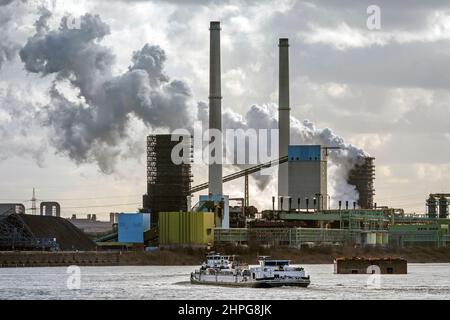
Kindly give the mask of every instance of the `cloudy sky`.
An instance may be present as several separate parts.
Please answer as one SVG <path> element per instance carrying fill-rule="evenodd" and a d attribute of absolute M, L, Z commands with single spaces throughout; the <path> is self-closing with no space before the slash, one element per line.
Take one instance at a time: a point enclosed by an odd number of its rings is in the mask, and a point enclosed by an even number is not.
<path fill-rule="evenodd" d="M 286 0 L 264 1 L 180 1 L 0 0 L 0 202 L 23 202 L 29 208 L 32 188 L 36 186 L 38 199 L 60 201 L 65 215 L 95 213 L 106 219 L 109 211 L 133 211 L 140 205 L 142 194 L 146 192 L 145 137 L 150 132 L 164 132 L 191 123 L 208 97 L 209 21 L 220 20 L 222 25 L 223 108 L 235 116 L 244 118 L 252 105 L 267 107 L 277 103 L 278 37 L 288 37 L 291 45 L 291 100 L 292 116 L 301 121 L 308 119 L 318 128 L 328 128 L 351 144 L 376 157 L 376 203 L 423 214 L 425 199 L 430 192 L 450 192 L 450 4 L 446 1 L 396 1 L 382 0 L 304 1 Z M 273 181 L 260 192 L 252 180 L 251 202 L 261 208 L 269 205 L 277 184 Z M 374 3 L 381 9 L 381 29 L 369 31 L 367 8 Z M 243 196 L 243 181 L 225 184 L 225 192 L 233 196 Z M 194 166 L 194 185 L 207 179 L 204 167 Z M 229 173 L 236 168 L 225 168 Z"/>

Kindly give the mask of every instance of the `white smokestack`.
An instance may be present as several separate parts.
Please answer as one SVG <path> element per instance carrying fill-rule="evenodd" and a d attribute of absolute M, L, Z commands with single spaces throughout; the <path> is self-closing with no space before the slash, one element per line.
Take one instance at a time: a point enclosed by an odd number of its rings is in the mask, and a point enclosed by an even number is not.
<path fill-rule="evenodd" d="M 221 102 L 222 98 L 221 93 L 221 69 L 220 46 L 220 22 L 216 21 L 212 21 L 210 24 L 210 83 L 209 106 L 209 129 L 217 129 L 222 131 L 222 119 Z M 209 163 L 209 193 L 215 195 L 223 195 L 222 180 L 222 161 L 219 163 Z M 216 147 L 215 152 L 221 153 L 216 155 L 222 160 L 222 134 L 220 137 L 216 137 L 221 140 L 215 143 Z"/>
<path fill-rule="evenodd" d="M 288 39 L 282 37 L 279 41 L 279 123 L 279 156 L 280 158 L 288 155 L 288 147 L 290 143 L 290 98 L 289 75 L 289 44 Z M 288 190 L 288 164 L 285 163 L 278 166 L 278 197 L 287 197 L 289 193 Z M 283 203 L 284 208 L 288 208 L 287 199 Z"/>

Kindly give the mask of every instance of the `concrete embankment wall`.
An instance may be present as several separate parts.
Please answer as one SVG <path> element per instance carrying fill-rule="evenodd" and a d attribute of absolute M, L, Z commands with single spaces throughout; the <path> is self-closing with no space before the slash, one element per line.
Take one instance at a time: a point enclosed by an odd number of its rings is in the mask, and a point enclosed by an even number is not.
<path fill-rule="evenodd" d="M 130 251 L 93 251 L 75 252 L 61 251 L 57 252 L 31 251 L 18 251 L 12 252 L 4 251 L 0 251 L 0 268 L 17 267 L 34 267 L 67 266 L 73 265 L 82 266 L 129 266 L 152 265 L 198 265 L 204 260 L 205 252 L 201 250 L 180 249 L 178 250 L 163 250 L 156 252 Z"/>
<path fill-rule="evenodd" d="M 110 266 L 119 265 L 120 261 L 120 252 L 51 252 L 17 252 L 0 252 L 0 267 L 37 267 L 60 266 L 68 266 L 72 265 L 85 266 Z"/>
<path fill-rule="evenodd" d="M 159 250 L 155 252 L 131 251 L 110 251 L 99 251 L 69 252 L 65 251 L 55 252 L 17 252 L 0 252 L 0 267 L 67 266 L 71 265 L 90 266 L 124 266 L 131 265 L 135 266 L 144 265 L 198 265 L 203 262 L 207 251 L 203 249 L 182 248 L 182 249 Z M 341 257 L 403 258 L 409 263 L 450 263 L 450 248 L 406 248 L 393 250 L 370 248 L 352 248 L 348 247 L 340 248 L 311 248 L 307 249 L 273 248 L 243 248 L 231 247 L 217 247 L 212 250 L 225 254 L 237 254 L 242 262 L 246 262 L 250 264 L 257 264 L 257 255 L 266 255 L 281 259 L 290 259 L 295 264 L 332 264 L 335 259 Z"/>

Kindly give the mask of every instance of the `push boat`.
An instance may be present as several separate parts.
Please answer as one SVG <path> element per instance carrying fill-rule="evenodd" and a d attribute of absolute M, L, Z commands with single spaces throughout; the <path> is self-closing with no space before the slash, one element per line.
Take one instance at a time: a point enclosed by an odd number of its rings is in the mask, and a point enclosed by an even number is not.
<path fill-rule="evenodd" d="M 274 260 L 267 256 L 259 257 L 259 265 L 255 266 L 249 266 L 245 264 L 239 264 L 236 259 L 236 256 L 229 256 L 212 253 L 207 255 L 207 258 L 200 268 L 191 273 L 190 280 L 191 284 L 215 285 L 234 287 L 241 287 L 264 288 L 288 286 L 307 287 L 310 283 L 310 275 L 306 276 L 304 268 L 290 265 L 290 260 Z"/>

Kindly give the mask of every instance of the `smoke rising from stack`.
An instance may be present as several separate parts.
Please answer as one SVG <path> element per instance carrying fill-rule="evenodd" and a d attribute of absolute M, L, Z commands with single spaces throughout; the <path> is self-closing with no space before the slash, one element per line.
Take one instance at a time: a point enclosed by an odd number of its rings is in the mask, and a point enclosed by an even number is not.
<path fill-rule="evenodd" d="M 11 157 L 31 157 L 39 166 L 43 166 L 47 145 L 44 139 L 43 139 L 32 133 L 40 125 L 36 121 L 36 108 L 30 103 L 24 102 L 25 98 L 20 91 L 9 88 L 5 90 L 0 90 L 0 139 L 1 143 L 0 154 L 0 161 L 5 160 Z"/>
<path fill-rule="evenodd" d="M 333 150 L 329 152 L 328 163 L 328 189 L 329 193 L 332 197 L 331 206 L 336 207 L 339 200 L 357 201 L 359 197 L 356 187 L 347 183 L 349 173 L 354 166 L 361 161 L 361 157 L 368 156 L 365 151 L 345 142 L 343 138 L 337 135 L 329 128 L 321 129 L 317 128 L 311 121 L 307 120 L 301 121 L 291 116 L 291 144 L 318 144 L 330 147 L 340 147 L 340 150 Z M 278 129 L 278 106 L 275 104 L 260 105 L 253 105 L 247 113 L 244 118 L 228 109 L 224 114 L 224 128 L 263 129 Z M 251 176 L 255 178 L 258 187 L 262 190 L 272 180 L 271 176 L 255 174 Z"/>
<path fill-rule="evenodd" d="M 195 116 L 196 103 L 192 99 L 191 89 L 182 81 L 169 79 L 164 73 L 165 53 L 159 46 L 146 45 L 140 50 L 133 53 L 132 64 L 127 72 L 118 76 L 113 76 L 112 68 L 116 59 L 110 49 L 99 44 L 102 39 L 110 33 L 109 26 L 96 15 L 86 14 L 80 18 L 80 29 L 69 29 L 66 22 L 67 16 L 62 19 L 59 29 L 50 31 L 36 23 L 37 33 L 30 38 L 20 52 L 20 56 L 28 72 L 35 73 L 42 76 L 55 75 L 55 79 L 49 91 L 51 101 L 40 114 L 43 124 L 51 128 L 50 139 L 57 152 L 65 154 L 78 164 L 95 161 L 103 173 L 113 173 L 117 158 L 129 151 L 122 151 L 118 146 L 120 142 L 129 138 L 129 127 L 131 118 L 138 118 L 151 128 L 165 128 L 172 130 L 177 128 L 190 127 Z M 78 99 L 74 100 L 68 97 L 63 87 L 67 82 L 77 91 Z"/>
<path fill-rule="evenodd" d="M 36 25 L 36 34 L 30 38 L 20 52 L 20 56 L 28 72 L 54 79 L 49 90 L 50 103 L 34 115 L 46 127 L 50 128 L 50 142 L 57 151 L 67 156 L 76 163 L 96 163 L 103 173 L 112 173 L 118 158 L 131 155 L 133 143 L 129 143 L 132 138 L 130 132 L 132 121 L 137 119 L 152 129 L 163 128 L 169 130 L 181 128 L 190 128 L 197 119 L 207 124 L 209 113 L 207 103 L 194 101 L 190 88 L 185 82 L 171 79 L 164 73 L 165 53 L 160 47 L 147 44 L 133 54 L 129 70 L 121 75 L 114 75 L 112 70 L 116 59 L 110 49 L 101 45 L 100 41 L 110 33 L 109 26 L 101 20 L 99 16 L 87 14 L 80 18 L 80 29 L 68 29 L 64 17 L 58 30 L 50 30 L 47 26 L 48 12 L 43 12 Z M 364 151 L 348 144 L 329 129 L 318 129 L 309 121 L 301 121 L 291 117 L 291 144 L 320 144 L 333 147 L 339 146 L 343 149 L 330 152 L 329 189 L 334 201 L 343 200 L 353 201 L 358 199 L 358 195 L 354 187 L 347 184 L 348 173 L 361 155 L 365 155 Z M 244 117 L 228 108 L 223 114 L 223 128 L 260 129 L 278 129 L 278 106 L 274 104 L 252 105 Z M 273 177 L 254 174 L 259 189 L 263 189 Z M 67 85 L 78 94 L 75 100 L 67 89 Z M 131 147 L 123 149 L 124 141 Z M 143 149 L 133 154 L 143 154 Z M 138 144 L 143 145 L 141 140 Z"/>

